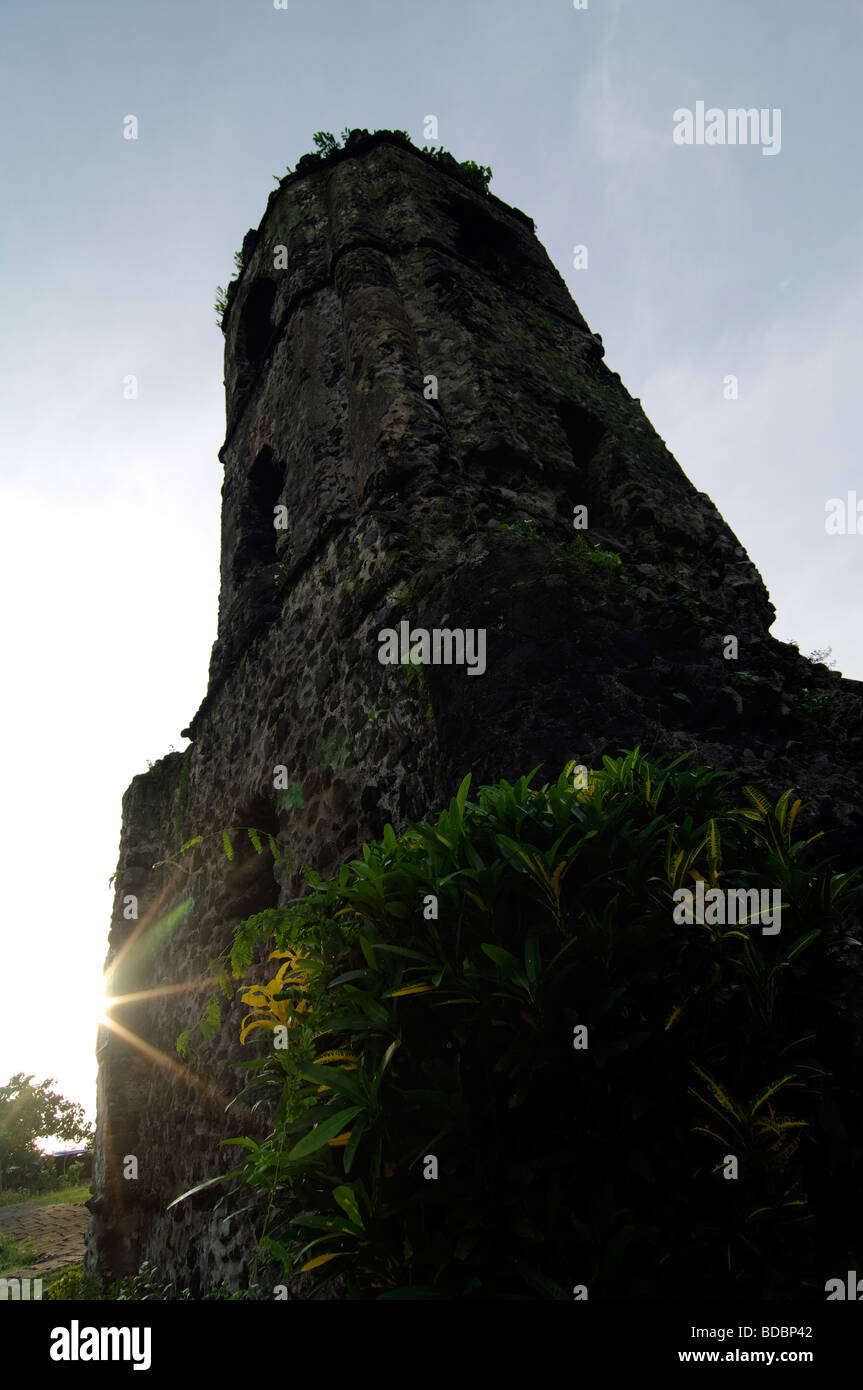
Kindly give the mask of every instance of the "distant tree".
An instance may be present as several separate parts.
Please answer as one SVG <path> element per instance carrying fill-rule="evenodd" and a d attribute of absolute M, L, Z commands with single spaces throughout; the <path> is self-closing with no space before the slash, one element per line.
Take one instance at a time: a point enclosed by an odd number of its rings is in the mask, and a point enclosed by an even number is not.
<path fill-rule="evenodd" d="M 19 1072 L 0 1088 L 0 1190 L 3 1186 L 4 1174 L 12 1167 L 23 1167 L 34 1162 L 40 1156 L 35 1140 L 56 1135 L 63 1140 L 75 1143 L 89 1142 L 93 1136 L 92 1126 L 86 1120 L 82 1106 L 61 1096 L 51 1089 L 55 1079 L 49 1078 L 35 1086 L 32 1077 Z"/>

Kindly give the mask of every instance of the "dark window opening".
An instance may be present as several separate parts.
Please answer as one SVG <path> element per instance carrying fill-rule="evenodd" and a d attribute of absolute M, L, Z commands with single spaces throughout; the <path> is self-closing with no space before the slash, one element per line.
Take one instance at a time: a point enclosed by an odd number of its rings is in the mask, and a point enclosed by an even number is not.
<path fill-rule="evenodd" d="M 461 256 L 488 265 L 490 260 L 495 273 L 500 276 L 515 276 L 526 261 L 521 240 L 506 224 L 472 199 L 456 194 L 450 194 L 447 211 L 457 223 L 455 250 Z"/>
<path fill-rule="evenodd" d="M 275 506 L 278 505 L 284 482 L 284 468 L 269 446 L 264 446 L 257 455 L 249 471 L 246 494 L 240 510 L 239 535 L 234 557 L 234 571 L 236 582 L 241 583 L 251 573 L 265 567 L 274 567 L 277 563 L 277 538 Z"/>
<path fill-rule="evenodd" d="M 590 411 L 570 400 L 558 402 L 556 410 L 572 456 L 575 471 L 566 487 L 567 500 L 564 506 L 568 516 L 575 505 L 587 506 L 589 527 L 608 521 L 605 501 L 606 488 L 597 480 L 597 471 L 591 464 L 604 440 L 607 432 L 605 425 Z"/>
<path fill-rule="evenodd" d="M 234 858 L 227 866 L 225 878 L 228 898 L 226 916 L 241 920 L 274 907 L 278 904 L 279 890 L 273 858 L 267 838 L 270 834 L 277 840 L 279 829 L 279 818 L 270 799 L 260 796 L 238 810 L 236 827 L 232 827 L 231 836 Z M 257 852 L 249 834 L 249 829 L 257 832 L 261 846 L 261 854 Z"/>
<path fill-rule="evenodd" d="M 237 346 L 239 355 L 245 362 L 247 371 L 243 374 L 252 377 L 261 366 L 273 334 L 272 310 L 275 300 L 277 287 L 274 281 L 264 278 L 258 278 L 251 287 L 241 310 Z"/>
<path fill-rule="evenodd" d="M 591 460 L 603 441 L 606 433 L 606 428 L 602 421 L 585 408 L 571 401 L 562 401 L 557 405 L 556 410 L 573 456 L 574 461 L 578 464 L 586 464 Z"/>

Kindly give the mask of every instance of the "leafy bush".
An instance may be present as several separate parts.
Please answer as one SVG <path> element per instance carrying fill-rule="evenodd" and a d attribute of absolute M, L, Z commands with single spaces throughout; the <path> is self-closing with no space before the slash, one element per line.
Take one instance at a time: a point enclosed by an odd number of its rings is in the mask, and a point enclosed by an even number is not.
<path fill-rule="evenodd" d="M 487 193 L 489 183 L 493 175 L 490 167 L 480 165 L 473 161 L 469 160 L 460 162 L 458 166 L 470 182 L 482 193 Z M 425 153 L 437 162 L 441 163 L 453 157 L 442 147 L 430 147 L 425 149 Z"/>
<path fill-rule="evenodd" d="M 78 1159 L 69 1164 L 65 1172 L 60 1178 L 60 1186 L 71 1189 L 80 1186 L 83 1178 L 85 1166 L 83 1159 Z"/>
<path fill-rule="evenodd" d="M 489 184 L 493 176 L 492 169 L 488 166 L 482 166 L 471 160 L 460 162 L 460 168 L 479 191 L 487 194 Z"/>
<path fill-rule="evenodd" d="M 101 1282 L 92 1275 L 84 1270 L 82 1265 L 77 1265 L 63 1272 L 44 1292 L 43 1298 L 47 1300 L 66 1301 L 100 1301 L 103 1296 Z"/>
<path fill-rule="evenodd" d="M 66 1270 L 44 1293 L 44 1298 L 59 1301 L 188 1301 L 193 1298 L 189 1287 L 179 1289 L 155 1267 L 145 1260 L 135 1274 L 126 1276 L 107 1285 L 79 1265 Z M 202 1301 L 257 1301 L 273 1297 L 258 1284 L 232 1292 L 223 1285 L 218 1285 L 203 1295 Z"/>
<path fill-rule="evenodd" d="M 172 1280 L 166 1280 L 157 1267 L 151 1265 L 148 1261 L 143 1261 L 135 1275 L 128 1275 L 112 1283 L 107 1293 L 107 1298 L 114 1301 L 187 1301 L 192 1297 L 189 1288 L 177 1291 Z"/>
<path fill-rule="evenodd" d="M 839 872 L 813 848 L 821 837 L 794 838 L 802 803 L 786 791 L 775 806 L 756 788 L 745 787 L 746 806 L 727 805 L 724 773 L 678 760 L 647 761 L 637 749 L 583 778 L 570 764 L 554 783 L 534 789 L 531 776 L 483 788 L 468 802 L 469 776 L 439 819 L 392 830 L 326 883 L 307 869 L 312 893 L 239 928 L 230 965 L 240 977 L 265 941 L 274 945 L 272 979 L 243 989 L 242 1040 L 272 1034 L 272 1050 L 236 1065 L 247 1072 L 246 1096 L 274 1117 L 269 1138 L 238 1137 L 228 1200 L 247 1204 L 249 1187 L 270 1194 L 260 1252 L 290 1273 L 314 1272 L 313 1296 L 339 1273 L 348 1299 L 568 1299 L 579 1285 L 593 1298 L 762 1298 L 822 1298 L 825 1277 L 859 1265 L 862 1207 L 857 1176 L 863 1145 L 859 975 L 848 966 L 858 944 L 851 927 L 860 871 Z M 674 922 L 674 892 L 700 880 L 708 887 L 779 889 L 782 932 L 765 936 L 758 923 Z M 736 1182 L 722 1176 L 729 1154 L 740 1163 Z"/>
<path fill-rule="evenodd" d="M 166 1280 L 157 1267 L 151 1265 L 148 1261 L 144 1261 L 136 1273 L 113 1283 L 103 1297 L 115 1301 L 188 1301 L 193 1298 L 190 1288 L 177 1289 L 173 1281 Z M 216 1286 L 203 1295 L 202 1301 L 258 1301 L 271 1297 L 260 1285 L 254 1284 L 249 1287 L 231 1292 L 223 1285 Z"/>
<path fill-rule="evenodd" d="M 346 126 L 342 131 L 339 141 L 331 132 L 321 131 L 314 133 L 313 138 L 315 150 L 308 153 L 315 153 L 325 160 L 344 146 L 351 132 Z M 471 184 L 481 193 L 488 193 L 489 184 L 493 176 L 492 169 L 488 166 L 481 165 L 472 160 L 460 161 L 457 165 Z M 442 147 L 425 147 L 425 153 L 438 162 L 453 157 Z M 402 134 L 409 142 L 410 138 L 408 131 L 402 130 L 394 133 Z"/>

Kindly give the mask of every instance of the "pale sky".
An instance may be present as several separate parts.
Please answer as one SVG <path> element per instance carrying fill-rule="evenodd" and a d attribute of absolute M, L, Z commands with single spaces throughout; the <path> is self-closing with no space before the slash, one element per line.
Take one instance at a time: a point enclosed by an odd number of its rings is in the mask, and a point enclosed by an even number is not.
<path fill-rule="evenodd" d="M 212 304 L 248 228 L 258 226 L 275 176 L 312 148 L 315 130 L 403 128 L 421 145 L 426 115 L 439 118 L 438 145 L 493 168 L 492 192 L 535 218 L 538 235 L 625 383 L 696 486 L 710 495 L 759 568 L 779 614 L 773 633 L 808 650 L 829 646 L 843 674 L 863 680 L 859 614 L 863 535 L 826 535 L 826 501 L 863 490 L 858 421 L 863 225 L 859 151 L 863 0 L 650 0 L 497 0 L 288 0 L 157 0 L 122 6 L 111 0 L 6 0 L 0 25 L 2 47 L 0 269 L 4 324 L 0 348 L 0 557 L 5 627 L 3 840 L 7 850 L 0 1005 L 0 1084 L 18 1070 L 56 1078 L 58 1088 L 95 1115 L 95 1032 L 124 790 L 133 776 L 170 750 L 202 700 L 217 616 L 221 466 L 216 455 L 224 437 L 223 345 Z M 781 147 L 674 144 L 674 111 L 705 107 L 781 110 Z M 588 246 L 588 269 L 573 268 L 573 246 Z M 123 139 L 125 116 L 138 117 L 139 140 Z M 124 400 L 124 377 L 138 377 L 138 400 Z M 724 399 L 727 376 L 738 377 L 739 399 Z"/>

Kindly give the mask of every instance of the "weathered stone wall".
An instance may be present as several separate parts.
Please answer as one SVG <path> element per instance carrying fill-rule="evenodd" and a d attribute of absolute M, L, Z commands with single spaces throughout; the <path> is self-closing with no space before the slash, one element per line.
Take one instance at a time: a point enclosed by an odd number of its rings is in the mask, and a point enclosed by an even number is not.
<path fill-rule="evenodd" d="M 837 849 L 860 842 L 863 686 L 816 667 L 767 634 L 775 613 L 759 575 L 707 496 L 695 490 L 617 377 L 523 214 L 471 187 L 452 164 L 438 165 L 399 136 L 355 133 L 344 152 L 324 162 L 312 156 L 272 194 L 260 227 L 244 239 L 245 267 L 231 290 L 225 321 L 227 417 L 219 620 L 207 694 L 188 731 L 193 743 L 134 780 L 126 795 L 109 960 L 119 966 L 111 992 L 146 994 L 114 1012 L 125 1033 L 100 1036 L 99 1117 L 89 1253 L 91 1265 L 119 1274 L 147 1259 L 194 1289 L 244 1278 L 252 1251 L 251 1216 L 224 1224 L 206 1196 L 165 1211 L 174 1196 L 231 1163 L 217 1141 L 261 1123 L 238 1105 L 223 1113 L 237 1089 L 239 1005 L 225 1009 L 226 1026 L 191 1064 L 179 1062 L 174 1041 L 199 1017 L 210 965 L 241 919 L 299 893 L 304 882 L 246 848 L 230 866 L 214 836 L 184 860 L 192 873 L 154 865 L 195 833 L 252 825 L 273 833 L 298 864 L 329 872 L 386 824 L 423 816 L 446 802 L 468 770 L 476 783 L 544 766 L 550 776 L 572 756 L 589 764 L 638 742 L 645 751 L 688 750 L 777 792 L 794 783 L 811 797 L 819 823 L 838 826 Z M 464 666 L 426 666 L 423 684 L 378 661 L 378 633 L 404 618 L 414 627 L 487 630 L 486 672 L 471 677 Z M 573 554 L 573 508 L 588 506 L 588 540 L 620 554 L 632 583 Z M 273 782 L 275 766 L 285 765 L 299 804 L 285 810 Z M 121 1177 L 126 1154 L 139 1158 L 138 1181 Z M 139 897 L 139 921 L 123 917 L 128 894 Z M 739 660 L 724 660 L 724 637 L 739 640 Z M 277 504 L 288 507 L 288 530 L 272 525 Z M 288 249 L 287 269 L 273 268 L 278 246 Z"/>

